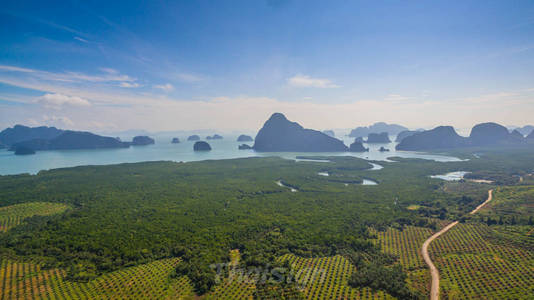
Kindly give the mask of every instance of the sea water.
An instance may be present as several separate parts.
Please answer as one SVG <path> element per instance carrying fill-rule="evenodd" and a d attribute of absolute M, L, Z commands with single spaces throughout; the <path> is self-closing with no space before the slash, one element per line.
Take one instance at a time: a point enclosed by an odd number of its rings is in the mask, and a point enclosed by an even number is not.
<path fill-rule="evenodd" d="M 237 136 L 226 136 L 221 140 L 212 140 L 206 141 L 212 146 L 212 151 L 202 152 L 193 151 L 193 141 L 186 141 L 187 136 L 179 136 L 181 143 L 171 144 L 171 138 L 155 136 L 156 143 L 152 145 L 140 146 L 132 146 L 128 148 L 114 149 L 68 150 L 39 151 L 33 155 L 14 155 L 14 152 L 0 149 L 0 175 L 27 173 L 34 174 L 42 170 L 87 165 L 101 165 L 150 161 L 180 161 L 187 162 L 191 161 L 212 160 L 239 158 L 276 156 L 288 159 L 294 159 L 298 156 L 353 156 L 369 160 L 386 161 L 391 157 L 419 158 L 440 161 L 461 161 L 457 158 L 441 155 L 395 150 L 395 142 L 387 144 L 363 144 L 370 148 L 369 152 L 358 153 L 348 152 L 323 152 L 317 153 L 307 152 L 303 153 L 295 152 L 273 152 L 263 153 L 252 150 L 238 150 L 238 146 L 244 142 L 236 142 Z M 345 144 L 349 145 L 354 139 L 347 137 L 343 137 Z M 379 152 L 378 149 L 382 146 L 391 150 L 388 152 Z M 252 141 L 245 144 L 253 145 Z"/>

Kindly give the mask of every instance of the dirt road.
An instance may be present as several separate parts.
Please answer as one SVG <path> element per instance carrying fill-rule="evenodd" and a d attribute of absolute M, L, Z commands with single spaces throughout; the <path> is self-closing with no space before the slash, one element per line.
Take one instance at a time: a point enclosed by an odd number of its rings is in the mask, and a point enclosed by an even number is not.
<path fill-rule="evenodd" d="M 478 206 L 472 211 L 471 210 L 470 214 L 473 214 L 477 212 L 478 211 L 490 201 L 492 200 L 492 194 L 493 190 L 489 190 L 488 192 L 488 196 L 487 200 Z"/>
<path fill-rule="evenodd" d="M 428 252 L 428 248 L 431 242 L 435 239 L 449 230 L 453 227 L 458 224 L 458 221 L 454 221 L 433 235 L 424 242 L 422 249 L 422 253 L 425 263 L 429 266 L 431 274 L 432 281 L 431 285 L 430 300 L 439 300 L 439 273 L 437 269 L 430 258 Z M 493 189 L 488 191 L 488 196 L 487 200 L 475 208 L 470 214 L 474 214 L 490 201 L 492 200 L 492 193 Z"/>

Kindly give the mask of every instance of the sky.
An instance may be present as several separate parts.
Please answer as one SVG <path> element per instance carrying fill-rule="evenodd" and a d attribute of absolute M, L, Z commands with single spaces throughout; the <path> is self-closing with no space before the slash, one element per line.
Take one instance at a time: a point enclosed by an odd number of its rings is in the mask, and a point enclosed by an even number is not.
<path fill-rule="evenodd" d="M 32 126 L 43 125 L 98 132 L 137 129 L 160 131 L 205 129 L 230 130 L 257 130 L 272 113 L 279 112 L 306 127 L 318 129 L 352 128 L 380 121 L 401 124 L 411 128 L 431 128 L 438 125 L 452 125 L 458 128 L 469 128 L 480 122 L 494 121 L 506 125 L 534 124 L 534 1 L 449 1 L 296 1 L 291 0 L 167 1 L 47 1 L 3 0 L 0 9 L 0 128 L 21 124 Z"/>

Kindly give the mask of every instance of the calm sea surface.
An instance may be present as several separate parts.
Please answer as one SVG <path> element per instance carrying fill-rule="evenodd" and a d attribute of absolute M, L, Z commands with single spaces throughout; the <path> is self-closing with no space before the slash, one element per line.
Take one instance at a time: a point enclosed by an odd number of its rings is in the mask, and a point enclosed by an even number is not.
<path fill-rule="evenodd" d="M 454 157 L 402 151 L 395 151 L 394 147 L 397 143 L 383 144 L 368 144 L 364 146 L 370 148 L 370 152 L 358 153 L 327 153 L 323 152 L 319 153 L 261 153 L 250 150 L 238 150 L 238 145 L 242 143 L 236 141 L 237 136 L 227 136 L 222 140 L 214 140 L 208 141 L 212 148 L 211 152 L 193 152 L 193 142 L 187 142 L 185 136 L 179 136 L 181 143 L 172 145 L 170 137 L 156 137 L 156 145 L 138 146 L 122 149 L 78 150 L 46 151 L 39 151 L 35 155 L 17 156 L 5 149 L 0 149 L 0 175 L 27 173 L 34 174 L 42 170 L 85 165 L 100 165 L 164 160 L 171 161 L 189 161 L 212 160 L 251 157 L 277 156 L 293 160 L 298 155 L 344 156 L 348 155 L 370 160 L 385 160 L 389 157 L 396 156 L 410 158 L 420 158 L 441 161 L 459 161 L 460 159 Z M 346 137 L 342 138 L 347 146 L 354 140 Z M 378 149 L 382 146 L 391 150 L 389 152 L 379 152 Z M 253 141 L 246 144 L 252 145 Z"/>

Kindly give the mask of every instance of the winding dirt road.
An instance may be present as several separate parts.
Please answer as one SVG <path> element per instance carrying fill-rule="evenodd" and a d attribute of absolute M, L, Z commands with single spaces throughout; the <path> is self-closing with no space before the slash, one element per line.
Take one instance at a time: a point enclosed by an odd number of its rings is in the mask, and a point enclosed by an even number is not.
<path fill-rule="evenodd" d="M 439 273 L 437 269 L 430 258 L 428 252 L 428 248 L 431 242 L 435 239 L 449 230 L 453 227 L 458 224 L 458 221 L 454 221 L 433 235 L 425 241 L 422 247 L 422 253 L 425 263 L 429 266 L 431 274 L 432 281 L 431 285 L 430 300 L 439 300 Z M 470 214 L 474 214 L 490 201 L 492 200 L 492 194 L 493 190 L 488 190 L 488 196 L 487 200 L 475 208 Z"/>

